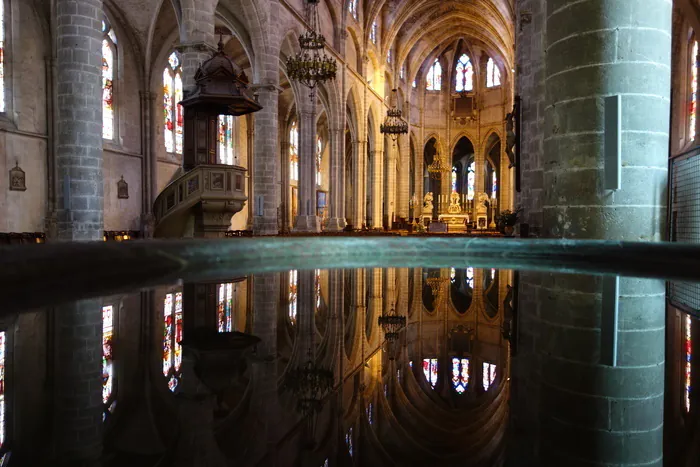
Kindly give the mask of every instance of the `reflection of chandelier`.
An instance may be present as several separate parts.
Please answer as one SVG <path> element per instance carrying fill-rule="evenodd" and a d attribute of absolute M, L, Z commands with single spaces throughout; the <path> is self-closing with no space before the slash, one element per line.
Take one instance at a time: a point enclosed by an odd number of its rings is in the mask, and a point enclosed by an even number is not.
<path fill-rule="evenodd" d="M 398 332 L 406 326 L 406 316 L 397 316 L 393 314 L 385 315 L 387 314 L 382 314 L 378 319 L 378 324 L 383 328 L 385 337 L 389 341 L 393 341 L 397 340 L 399 335 Z"/>
<path fill-rule="evenodd" d="M 436 153 L 433 159 L 433 161 L 428 167 L 428 171 L 431 178 L 438 180 L 442 178 L 442 173 L 451 173 L 451 167 L 445 163 L 440 155 Z"/>
<path fill-rule="evenodd" d="M 427 285 L 430 287 L 432 294 L 434 298 L 438 298 L 443 287 L 445 285 L 451 280 L 446 277 L 428 277 L 426 280 Z"/>
<path fill-rule="evenodd" d="M 408 133 L 408 123 L 402 119 L 402 113 L 400 109 L 399 110 L 396 105 L 387 111 L 387 115 L 384 121 L 380 126 L 380 131 L 382 134 L 386 134 L 390 136 L 394 142 L 398 139 L 399 135 Z M 392 92 L 396 93 L 397 89 L 393 89 Z"/>
<path fill-rule="evenodd" d="M 308 360 L 303 366 L 295 368 L 288 373 L 286 381 L 286 386 L 291 390 L 297 399 L 297 410 L 305 416 L 309 416 L 321 411 L 323 398 L 329 393 L 333 386 L 333 371 L 317 367 L 313 360 Z"/>
<path fill-rule="evenodd" d="M 325 44 L 325 39 L 323 35 L 317 32 L 319 23 L 317 5 L 319 0 L 308 0 L 310 7 L 311 28 L 299 37 L 299 41 L 301 49 L 296 56 L 288 58 L 286 65 L 289 78 L 299 82 L 310 89 L 314 89 L 316 85 L 335 78 L 337 69 L 337 64 L 335 59 L 326 56 L 323 51 Z"/>

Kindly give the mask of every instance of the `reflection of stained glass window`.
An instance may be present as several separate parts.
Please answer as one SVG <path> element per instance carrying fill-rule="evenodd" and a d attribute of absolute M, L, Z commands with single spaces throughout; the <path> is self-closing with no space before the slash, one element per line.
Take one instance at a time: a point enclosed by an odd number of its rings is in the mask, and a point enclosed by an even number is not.
<path fill-rule="evenodd" d="M 686 355 L 685 370 L 685 407 L 687 412 L 689 412 L 691 404 L 690 398 L 691 394 L 691 371 L 692 351 L 691 328 L 691 319 L 689 315 L 686 315 L 685 338 L 685 351 Z"/>
<path fill-rule="evenodd" d="M 691 55 L 691 90 L 689 116 L 689 140 L 694 140 L 696 135 L 697 103 L 698 83 L 698 65 L 697 61 L 698 51 L 698 41 L 694 41 L 693 43 Z"/>
<path fill-rule="evenodd" d="M 233 328 L 232 324 L 233 320 L 233 283 L 218 284 L 218 301 L 217 310 L 218 332 L 232 332 Z"/>
<path fill-rule="evenodd" d="M 377 40 L 377 24 L 376 19 L 372 24 L 370 31 L 370 39 L 373 44 L 376 44 Z"/>
<path fill-rule="evenodd" d="M 432 388 L 435 388 L 438 380 L 438 360 L 435 358 L 429 359 L 425 358 L 427 359 L 423 359 L 423 371 L 427 381 L 430 383 Z"/>
<path fill-rule="evenodd" d="M 299 177 L 299 172 L 298 137 L 298 130 L 296 122 L 293 122 L 290 128 L 289 139 L 290 170 L 290 180 L 298 181 Z"/>
<path fill-rule="evenodd" d="M 455 268 L 451 268 L 450 273 L 450 278 L 452 283 L 455 283 L 456 281 L 456 272 Z"/>
<path fill-rule="evenodd" d="M 329 459 L 326 459 L 323 464 L 323 467 L 329 467 Z"/>
<path fill-rule="evenodd" d="M 315 269 L 315 297 L 316 309 L 318 312 L 319 308 L 320 310 L 322 297 L 321 292 L 321 273 L 319 269 Z"/>
<path fill-rule="evenodd" d="M 102 395 L 104 404 L 108 404 L 113 391 L 114 385 L 113 360 L 113 306 L 104 306 L 102 309 L 102 330 L 103 344 L 102 367 Z"/>
<path fill-rule="evenodd" d="M 413 88 L 416 88 L 417 86 L 417 81 L 415 80 L 413 80 L 412 85 Z"/>
<path fill-rule="evenodd" d="M 458 192 L 457 183 L 457 168 L 453 166 L 451 176 L 451 188 L 452 192 Z"/>
<path fill-rule="evenodd" d="M 458 92 L 469 91 L 473 91 L 473 79 L 474 71 L 469 57 L 467 54 L 463 54 L 459 59 L 456 66 L 455 90 Z"/>
<path fill-rule="evenodd" d="M 177 52 L 172 52 L 168 59 L 168 65 L 164 68 L 163 76 L 164 132 L 166 151 L 172 153 L 182 154 L 183 146 L 183 132 L 184 118 L 182 106 L 178 104 L 183 98 L 183 89 L 181 67 L 181 62 Z"/>
<path fill-rule="evenodd" d="M 351 14 L 352 14 L 353 18 L 357 20 L 358 16 L 357 7 L 357 1 L 359 0 L 349 0 L 348 3 L 348 9 Z"/>
<path fill-rule="evenodd" d="M 466 285 L 469 289 L 473 288 L 474 280 L 474 271 L 472 267 L 466 269 L 466 275 L 465 279 Z"/>
<path fill-rule="evenodd" d="M 373 423 L 373 407 L 372 402 L 369 402 L 367 409 L 367 414 L 368 422 L 371 426 Z"/>
<path fill-rule="evenodd" d="M 298 270 L 292 270 L 289 274 L 289 318 L 292 324 L 296 324 L 297 310 L 298 288 Z"/>
<path fill-rule="evenodd" d="M 467 179 L 467 183 L 468 199 L 473 201 L 475 194 L 475 162 L 472 162 L 469 166 L 468 170 Z"/>
<path fill-rule="evenodd" d="M 103 138 L 109 140 L 114 139 L 114 91 L 113 87 L 114 71 L 114 62 L 116 42 L 116 35 L 107 22 L 103 21 L 102 24 L 103 28 L 102 55 L 102 99 L 103 121 Z"/>
<path fill-rule="evenodd" d="M 496 376 L 496 365 L 489 363 L 484 362 L 483 364 L 482 381 L 483 387 L 485 391 L 488 390 L 494 381 Z"/>
<path fill-rule="evenodd" d="M 319 187 L 322 183 L 322 164 L 323 146 L 321 138 L 317 136 L 316 153 L 316 183 Z"/>
<path fill-rule="evenodd" d="M 464 358 L 460 359 L 456 357 L 452 357 L 452 379 L 453 387 L 458 394 L 462 394 L 467 390 L 469 381 L 469 359 Z"/>
<path fill-rule="evenodd" d="M 6 366 L 6 332 L 0 332 L 0 448 L 5 444 L 6 436 L 6 405 L 5 394 L 6 380 L 5 376 L 6 374 L 5 370 Z"/>
<path fill-rule="evenodd" d="M 229 115 L 219 115 L 218 120 L 219 131 L 218 132 L 218 160 L 220 164 L 234 165 L 234 139 L 233 135 L 234 127 L 234 117 Z"/>
<path fill-rule="evenodd" d="M 4 5 L 4 1 L 0 1 L 0 112 L 6 112 L 5 93 L 5 57 L 4 59 L 5 51 L 5 28 Z"/>
<path fill-rule="evenodd" d="M 401 67 L 399 73 L 399 78 L 402 80 L 406 79 L 405 78 L 406 68 L 406 64 L 404 63 Z"/>
<path fill-rule="evenodd" d="M 388 49 L 386 60 L 388 64 L 391 64 L 392 62 L 392 53 L 391 48 L 389 51 Z"/>
<path fill-rule="evenodd" d="M 496 270 L 492 268 L 491 271 L 491 279 L 493 280 L 495 277 Z"/>
<path fill-rule="evenodd" d="M 171 391 L 175 391 L 181 378 L 182 349 L 180 343 L 182 339 L 183 318 L 182 301 L 182 293 L 179 292 L 174 294 L 171 293 L 167 294 L 164 300 L 164 324 L 163 347 L 163 374 L 168 380 L 168 386 Z"/>
<path fill-rule="evenodd" d="M 442 71 L 441 66 L 437 58 L 434 63 L 430 68 L 427 75 L 426 82 L 426 90 L 441 90 L 441 77 Z"/>
<path fill-rule="evenodd" d="M 495 64 L 492 58 L 489 58 L 487 64 L 487 87 L 493 87 L 501 85 L 501 79 L 500 72 L 499 68 Z"/>
<path fill-rule="evenodd" d="M 351 457 L 353 456 L 353 445 L 352 434 L 353 430 L 351 426 L 347 433 L 345 438 L 347 447 L 348 448 L 348 452 Z"/>

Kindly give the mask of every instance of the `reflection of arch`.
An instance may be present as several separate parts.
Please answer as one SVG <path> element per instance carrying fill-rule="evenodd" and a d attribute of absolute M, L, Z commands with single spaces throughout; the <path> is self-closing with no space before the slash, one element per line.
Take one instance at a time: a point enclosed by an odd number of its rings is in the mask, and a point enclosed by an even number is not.
<path fill-rule="evenodd" d="M 484 309 L 485 315 L 490 319 L 494 319 L 498 317 L 499 303 L 499 271 L 495 269 L 482 269 L 483 279 Z"/>
<path fill-rule="evenodd" d="M 464 314 L 468 312 L 473 302 L 475 277 L 475 273 L 473 268 L 459 269 L 452 268 L 450 274 L 450 296 L 451 302 L 455 310 L 459 314 Z"/>

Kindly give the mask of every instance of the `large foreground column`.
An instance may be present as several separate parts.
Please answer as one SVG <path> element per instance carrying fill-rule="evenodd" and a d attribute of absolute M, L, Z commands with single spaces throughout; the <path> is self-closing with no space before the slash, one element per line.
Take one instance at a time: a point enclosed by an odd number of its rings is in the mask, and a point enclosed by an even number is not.
<path fill-rule="evenodd" d="M 671 2 L 664 0 L 548 0 L 546 12 L 546 83 L 547 103 L 544 128 L 543 233 L 550 237 L 644 241 L 662 240 L 665 211 L 671 48 Z M 527 387 L 540 397 L 539 407 L 532 412 L 539 420 L 538 465 L 662 465 L 663 449 L 664 337 L 665 314 L 664 287 L 661 281 L 626 279 L 620 280 L 617 367 L 601 363 L 602 279 L 589 276 L 571 276 L 523 273 L 521 287 L 521 340 L 524 352 L 532 351 L 524 369 L 530 380 Z M 622 189 L 614 191 L 604 189 L 604 97 L 620 94 L 622 107 Z"/>
<path fill-rule="evenodd" d="M 263 108 L 254 114 L 254 165 L 253 184 L 255 188 L 255 198 L 248 201 L 255 203 L 253 226 L 255 235 L 275 235 L 279 232 L 278 223 L 279 196 L 278 173 L 279 155 L 277 143 L 278 137 L 278 88 L 275 84 L 260 86 L 253 86 L 258 94 L 258 100 Z"/>

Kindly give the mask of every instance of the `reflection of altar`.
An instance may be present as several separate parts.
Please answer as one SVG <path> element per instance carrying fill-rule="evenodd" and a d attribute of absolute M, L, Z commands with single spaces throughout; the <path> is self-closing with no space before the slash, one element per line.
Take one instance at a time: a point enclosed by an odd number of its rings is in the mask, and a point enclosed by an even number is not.
<path fill-rule="evenodd" d="M 438 217 L 439 221 L 447 224 L 448 232 L 453 233 L 466 232 L 467 228 L 467 224 L 469 221 L 469 215 L 466 213 L 448 213 L 446 214 L 440 214 Z"/>

